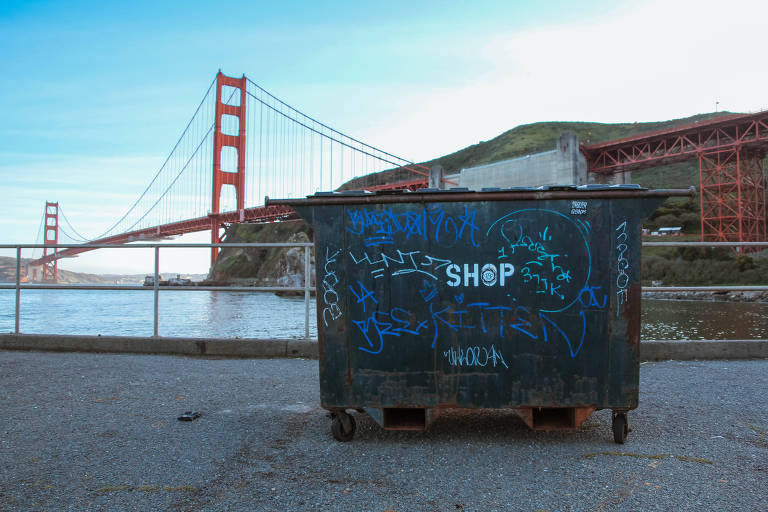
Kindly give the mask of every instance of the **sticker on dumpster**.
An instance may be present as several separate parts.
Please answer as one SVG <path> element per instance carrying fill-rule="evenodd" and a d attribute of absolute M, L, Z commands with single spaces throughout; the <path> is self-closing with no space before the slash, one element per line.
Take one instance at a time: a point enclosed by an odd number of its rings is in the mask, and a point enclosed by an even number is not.
<path fill-rule="evenodd" d="M 571 215 L 585 215 L 587 212 L 587 201 L 571 201 Z"/>

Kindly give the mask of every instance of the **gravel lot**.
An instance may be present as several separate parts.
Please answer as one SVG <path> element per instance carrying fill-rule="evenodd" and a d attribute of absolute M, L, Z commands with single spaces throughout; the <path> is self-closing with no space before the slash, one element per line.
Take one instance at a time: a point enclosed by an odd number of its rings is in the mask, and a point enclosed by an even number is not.
<path fill-rule="evenodd" d="M 357 415 L 358 431 L 352 443 L 337 443 L 330 437 L 330 421 L 319 406 L 317 360 L 217 360 L 167 356 L 0 352 L 0 510 L 369 510 L 378 511 L 571 510 L 767 510 L 768 501 L 768 361 L 731 361 L 643 363 L 639 409 L 630 413 L 631 434 L 625 446 L 612 443 L 609 411 L 597 411 L 579 431 L 558 433 L 531 432 L 514 414 L 496 411 L 444 413 L 426 432 L 384 432 L 366 415 Z M 185 410 L 202 410 L 202 417 L 189 423 L 176 420 Z"/>

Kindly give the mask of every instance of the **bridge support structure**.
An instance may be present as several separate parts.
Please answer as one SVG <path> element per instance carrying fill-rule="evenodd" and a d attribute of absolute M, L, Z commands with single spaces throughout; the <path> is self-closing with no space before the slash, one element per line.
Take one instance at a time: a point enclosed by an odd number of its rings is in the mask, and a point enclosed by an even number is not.
<path fill-rule="evenodd" d="M 44 229 L 44 245 L 56 245 L 58 242 L 58 202 L 46 202 L 45 210 Z M 58 279 L 58 268 L 57 263 L 58 259 L 55 257 L 57 250 L 53 248 L 44 247 L 43 252 L 43 257 L 46 261 L 42 265 L 42 281 L 52 281 L 56 282 Z M 46 258 L 49 254 L 49 250 L 54 257 L 50 260 Z"/>
<path fill-rule="evenodd" d="M 768 150 L 768 110 L 750 114 L 729 114 L 618 140 L 580 147 L 587 159 L 589 172 L 609 174 L 681 162 L 698 158 L 700 175 L 701 241 L 753 242 L 766 240 L 766 181 L 764 160 Z"/>
<path fill-rule="evenodd" d="M 699 153 L 700 179 L 701 230 L 703 241 L 766 241 L 766 183 L 764 167 L 766 152 L 762 150 L 746 150 L 739 145 L 730 148 Z"/>
<path fill-rule="evenodd" d="M 237 209 L 242 220 L 244 209 L 245 187 L 246 114 L 246 94 L 247 80 L 244 74 L 241 78 L 234 78 L 226 76 L 219 71 L 216 80 L 216 98 L 213 155 L 213 190 L 211 218 L 211 241 L 216 244 L 221 242 L 220 232 L 221 222 L 219 218 L 221 194 L 224 185 L 231 185 L 235 189 Z M 227 134 L 222 131 L 222 122 L 225 115 L 237 120 L 238 134 Z M 225 148 L 233 148 L 236 155 L 234 167 L 222 168 L 222 153 Z M 220 250 L 214 247 L 211 254 L 211 266 L 215 262 Z M 223 87 L 236 89 L 230 94 L 225 94 L 226 98 L 222 97 Z M 237 104 L 229 103 L 235 97 L 239 98 Z"/>

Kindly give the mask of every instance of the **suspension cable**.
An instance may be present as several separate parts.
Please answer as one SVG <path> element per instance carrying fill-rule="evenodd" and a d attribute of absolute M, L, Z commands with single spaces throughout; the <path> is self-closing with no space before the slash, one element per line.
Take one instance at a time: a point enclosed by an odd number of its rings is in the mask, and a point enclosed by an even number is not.
<path fill-rule="evenodd" d="M 166 159 L 149 184 L 138 198 L 122 217 L 103 233 L 94 239 L 99 239 L 104 237 L 124 220 L 134 209 L 144 197 L 158 178 L 184 137 L 192 123 L 196 117 L 211 90 L 216 82 L 216 78 L 214 78 L 205 93 L 201 101 L 187 125 Z M 145 214 L 142 218 L 147 215 Z"/>
<path fill-rule="evenodd" d="M 45 223 L 45 210 L 42 216 L 41 215 L 41 220 L 36 237 L 35 238 L 35 244 L 39 244 L 42 242 L 41 237 L 40 239 L 43 226 Z M 32 255 L 34 260 L 34 258 L 35 252 L 38 250 L 42 251 L 42 249 L 34 249 Z"/>
<path fill-rule="evenodd" d="M 348 148 L 362 153 L 400 168 L 407 167 L 400 163 L 396 162 L 353 146 L 346 142 L 337 138 L 333 137 L 306 124 L 270 105 L 265 103 L 260 99 L 248 91 L 247 94 L 253 98 L 287 119 L 319 135 Z M 378 149 L 374 147 L 348 137 L 342 133 L 329 128 L 333 132 L 343 136 L 373 150 L 400 160 L 410 165 L 419 165 Z M 413 169 L 408 169 L 419 175 L 427 176 L 427 173 Z M 299 111 L 292 109 L 302 115 Z M 316 123 L 322 125 L 322 123 Z M 303 116 L 309 118 L 308 116 Z"/>
<path fill-rule="evenodd" d="M 69 227 L 80 239 L 70 236 L 71 239 L 76 241 L 89 242 L 93 241 L 93 239 L 89 239 L 81 234 L 75 229 L 73 225 L 69 220 L 64 212 L 63 208 L 59 204 L 58 210 L 64 220 Z"/>
<path fill-rule="evenodd" d="M 146 217 L 152 210 L 164 197 L 188 167 L 190 163 L 204 143 L 215 126 L 211 126 L 192 154 L 188 159 L 180 171 L 168 185 L 165 190 L 155 202 L 135 223 L 124 231 L 128 232 L 132 231 L 134 227 Z"/>
<path fill-rule="evenodd" d="M 397 156 L 360 141 L 328 126 L 305 114 L 294 107 L 284 102 L 267 91 L 247 77 L 248 82 L 268 96 L 272 98 L 284 106 L 299 114 L 324 128 L 373 150 L 402 161 L 410 165 L 416 165 L 422 167 L 421 165 Z M 249 93 L 255 99 L 261 102 L 262 100 Z M 403 164 L 393 164 L 401 168 Z M 303 126 L 308 127 L 300 122 Z"/>

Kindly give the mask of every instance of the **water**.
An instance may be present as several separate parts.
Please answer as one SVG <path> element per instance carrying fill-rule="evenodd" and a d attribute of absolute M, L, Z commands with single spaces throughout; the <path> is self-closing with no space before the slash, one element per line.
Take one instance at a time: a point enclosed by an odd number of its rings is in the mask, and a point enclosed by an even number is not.
<path fill-rule="evenodd" d="M 161 290 L 159 305 L 159 332 L 160 336 L 231 338 L 304 338 L 304 297 L 279 297 L 271 293 Z M 21 290 L 21 333 L 149 336 L 153 335 L 153 294 L 148 290 L 105 291 L 97 290 Z M 664 300 L 643 300 L 641 339 L 768 339 L 768 303 L 750 303 Z M 0 332 L 12 332 L 14 328 L 15 290 L 0 290 Z M 310 337 L 317 337 L 315 302 L 313 298 L 310 305 Z"/>
<path fill-rule="evenodd" d="M 723 302 L 679 300 L 642 300 L 642 316 L 641 339 L 689 339 L 693 340 L 710 339 L 768 339 L 768 303 Z"/>
<path fill-rule="evenodd" d="M 159 297 L 159 336 L 219 338 L 305 338 L 305 307 L 303 297 L 279 297 L 271 293 L 249 292 L 183 291 L 161 290 Z M 153 293 L 149 290 L 21 290 L 21 305 L 20 332 L 27 333 L 145 336 L 153 336 Z M 15 325 L 15 290 L 0 290 L 0 332 L 12 332 Z M 310 305 L 310 337 L 317 337 L 315 302 L 312 298 Z"/>

